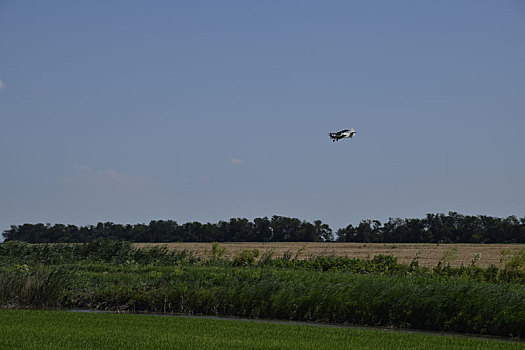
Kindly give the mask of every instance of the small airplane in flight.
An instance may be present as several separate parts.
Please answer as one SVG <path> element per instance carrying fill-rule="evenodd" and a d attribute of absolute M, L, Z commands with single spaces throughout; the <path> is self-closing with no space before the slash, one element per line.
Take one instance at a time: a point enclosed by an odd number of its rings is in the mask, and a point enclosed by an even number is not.
<path fill-rule="evenodd" d="M 356 132 L 353 128 L 349 130 L 347 129 L 338 132 L 330 133 L 329 134 L 329 135 L 333 142 L 340 140 L 338 139 L 347 138 L 352 138 L 356 133 Z"/>

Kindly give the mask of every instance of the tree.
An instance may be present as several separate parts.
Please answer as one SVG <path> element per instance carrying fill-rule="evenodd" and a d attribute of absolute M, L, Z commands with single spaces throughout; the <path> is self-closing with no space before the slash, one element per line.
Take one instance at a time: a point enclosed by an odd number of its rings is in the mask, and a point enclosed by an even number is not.
<path fill-rule="evenodd" d="M 379 242 L 380 235 L 380 231 L 381 223 L 377 220 L 363 220 L 358 226 L 356 230 L 356 241 L 361 242 L 368 243 Z"/>
<path fill-rule="evenodd" d="M 314 222 L 316 234 L 316 238 L 321 241 L 327 241 L 329 242 L 334 240 L 334 238 L 332 230 L 327 224 L 323 224 L 321 220 L 315 220 Z"/>
<path fill-rule="evenodd" d="M 356 242 L 357 231 L 355 227 L 351 224 L 344 228 L 338 229 L 336 233 L 337 236 L 336 241 L 339 242 Z"/>
<path fill-rule="evenodd" d="M 273 237 L 273 233 L 270 220 L 266 217 L 262 218 L 254 218 L 253 235 L 253 241 L 267 242 L 271 241 L 272 237 Z"/>

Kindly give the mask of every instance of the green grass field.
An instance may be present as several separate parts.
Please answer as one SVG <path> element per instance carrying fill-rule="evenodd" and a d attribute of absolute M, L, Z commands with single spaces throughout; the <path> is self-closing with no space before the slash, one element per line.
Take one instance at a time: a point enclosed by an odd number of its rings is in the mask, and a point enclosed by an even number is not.
<path fill-rule="evenodd" d="M 89 313 L 78 313 L 62 311 L 0 310 L 0 349 L 161 349 L 525 349 L 525 344 L 498 340 L 477 339 L 447 336 L 389 332 L 388 331 L 342 328 L 233 320 L 223 320 L 145 315 Z"/>

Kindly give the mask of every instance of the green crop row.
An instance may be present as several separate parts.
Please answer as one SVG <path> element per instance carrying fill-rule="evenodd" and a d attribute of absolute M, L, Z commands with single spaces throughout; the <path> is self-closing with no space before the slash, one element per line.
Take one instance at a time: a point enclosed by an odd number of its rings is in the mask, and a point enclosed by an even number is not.
<path fill-rule="evenodd" d="M 501 269 L 494 266 L 483 268 L 476 266 L 474 261 L 470 266 L 452 267 L 440 263 L 433 268 L 420 267 L 416 259 L 409 265 L 399 264 L 394 256 L 377 255 L 371 259 L 360 259 L 344 257 L 324 256 L 311 257 L 306 259 L 298 259 L 299 251 L 295 255 L 288 251 L 283 257 L 274 258 L 271 250 L 260 256 L 257 250 L 242 250 L 238 252 L 231 258 L 227 258 L 225 249 L 214 243 L 208 258 L 204 259 L 198 258 L 191 252 L 184 250 L 175 250 L 169 249 L 165 246 L 158 246 L 147 248 L 138 248 L 125 241 L 108 241 L 102 240 L 89 243 L 77 244 L 30 244 L 12 241 L 0 244 L 0 266 L 24 266 L 78 264 L 107 264 L 123 266 L 140 266 L 153 265 L 157 266 L 194 265 L 233 267 L 250 266 L 265 267 L 269 266 L 278 268 L 293 269 L 306 269 L 320 271 L 331 271 L 336 270 L 364 274 L 412 275 L 417 274 L 447 276 L 453 278 L 467 278 L 475 281 L 498 282 L 525 282 L 525 248 L 509 259 L 505 267 Z"/>
<path fill-rule="evenodd" d="M 136 248 L 132 243 L 125 241 L 103 240 L 98 240 L 89 243 L 77 244 L 57 243 L 59 244 L 30 244 L 22 242 L 13 241 L 0 243 L 0 265 L 13 264 L 19 264 L 36 265 L 40 264 L 51 265 L 56 265 L 83 262 L 101 263 L 122 264 L 136 264 L 145 265 L 150 264 L 165 265 L 169 265 L 181 262 L 180 261 L 193 263 L 199 260 L 189 251 L 171 250 L 164 246 L 156 246 L 148 248 Z"/>

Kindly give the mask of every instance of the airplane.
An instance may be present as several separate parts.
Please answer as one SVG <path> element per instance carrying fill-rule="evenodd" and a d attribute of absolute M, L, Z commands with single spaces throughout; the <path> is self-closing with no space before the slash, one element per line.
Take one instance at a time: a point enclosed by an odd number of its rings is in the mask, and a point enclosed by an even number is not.
<path fill-rule="evenodd" d="M 329 133 L 329 135 L 333 142 L 340 140 L 338 139 L 347 138 L 352 138 L 356 133 L 356 132 L 353 128 L 349 130 L 347 129 L 337 132 L 333 133 Z"/>

